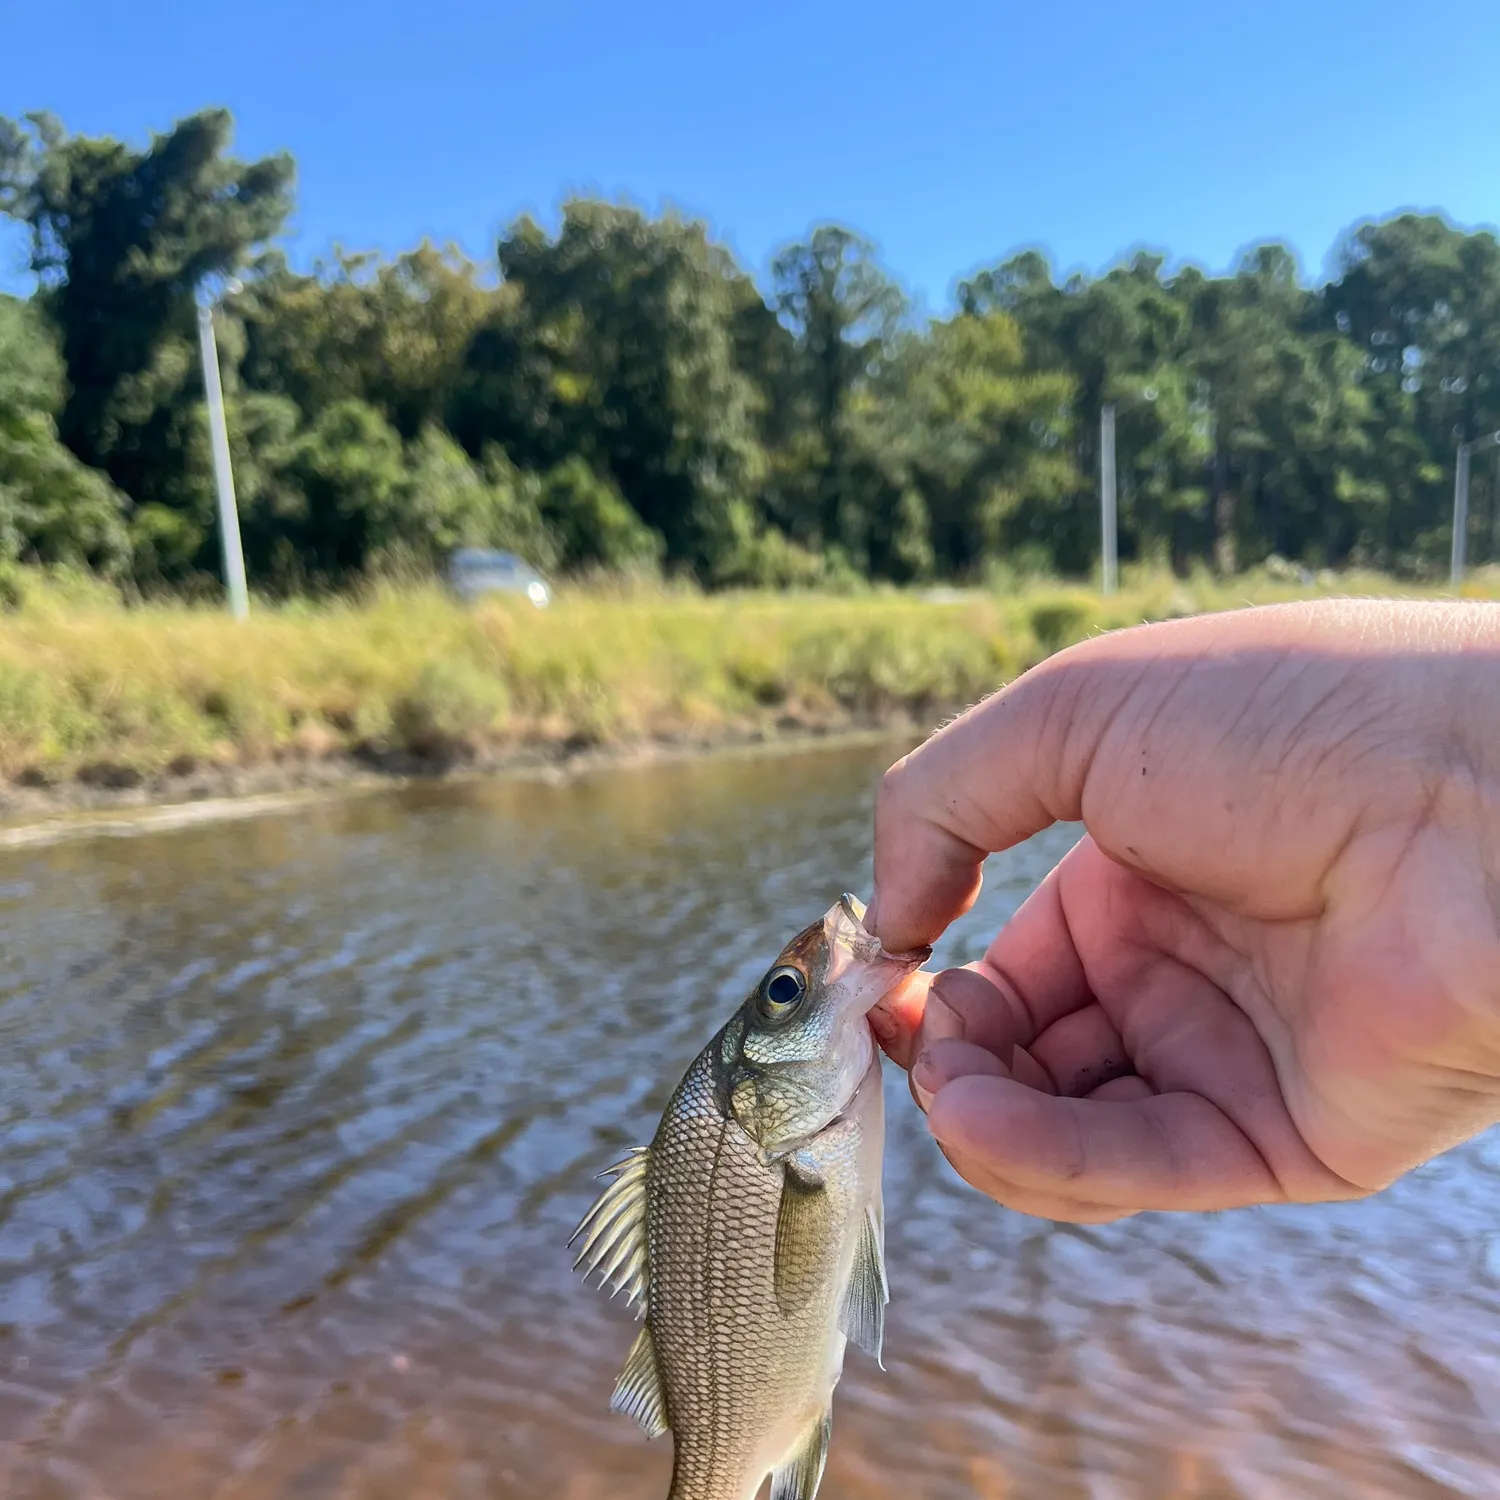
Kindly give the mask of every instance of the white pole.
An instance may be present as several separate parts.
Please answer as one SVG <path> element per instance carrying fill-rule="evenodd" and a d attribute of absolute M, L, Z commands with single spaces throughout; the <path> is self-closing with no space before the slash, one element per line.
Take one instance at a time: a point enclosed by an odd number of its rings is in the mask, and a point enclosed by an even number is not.
<path fill-rule="evenodd" d="M 224 576 L 232 615 L 239 621 L 248 617 L 248 594 L 233 479 L 211 305 L 198 308 L 201 355 L 217 495 Z"/>
<path fill-rule="evenodd" d="M 1458 446 L 1452 531 L 1450 583 L 1457 589 L 1461 584 L 1465 567 L 1469 484 L 1472 443 L 1463 443 Z"/>
<path fill-rule="evenodd" d="M 1117 584 L 1118 565 L 1117 548 L 1117 515 L 1115 441 L 1115 405 L 1106 403 L 1101 410 L 1101 440 L 1100 447 L 1101 483 L 1102 567 L 1102 587 L 1105 595 L 1114 594 Z"/>

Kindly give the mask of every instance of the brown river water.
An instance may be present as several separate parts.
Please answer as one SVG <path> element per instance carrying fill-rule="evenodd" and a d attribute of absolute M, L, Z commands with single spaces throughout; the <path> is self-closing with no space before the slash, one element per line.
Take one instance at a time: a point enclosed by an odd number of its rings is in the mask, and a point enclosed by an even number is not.
<path fill-rule="evenodd" d="M 0 1495 L 5 1499 L 662 1500 L 671 1439 L 649 1443 L 606 1403 L 635 1325 L 572 1275 L 564 1244 L 617 1147 L 645 1141 L 678 1074 L 793 932 L 845 888 L 868 890 L 871 791 L 889 752 L 846 750 L 601 773 L 567 785 L 501 781 L 333 801 L 281 816 L 0 854 Z M 1366 1204 L 1140 1219 L 1097 1230 L 1054 1225 L 1006 1212 L 963 1186 L 935 1150 L 897 1074 L 889 1070 L 888 1255 L 892 1294 L 884 1374 L 853 1350 L 838 1394 L 825 1496 L 1012 1500 L 1500 1496 L 1500 1137 L 1461 1148 Z M 946 937 L 939 961 L 971 958 L 1076 834 L 1060 829 L 993 863 L 980 907 Z"/>

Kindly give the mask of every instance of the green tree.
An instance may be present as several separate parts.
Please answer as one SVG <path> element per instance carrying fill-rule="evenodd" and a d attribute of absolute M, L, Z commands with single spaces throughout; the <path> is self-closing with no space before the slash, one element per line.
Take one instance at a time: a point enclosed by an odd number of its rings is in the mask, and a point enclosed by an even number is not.
<path fill-rule="evenodd" d="M 797 426 L 797 435 L 784 450 L 768 500 L 769 515 L 798 541 L 814 549 L 835 546 L 861 570 L 870 565 L 872 460 L 855 429 L 854 412 L 866 387 L 893 353 L 907 308 L 903 293 L 879 265 L 872 244 L 845 228 L 823 225 L 806 242 L 788 246 L 774 260 L 771 272 L 773 305 L 794 343 L 786 355 L 786 406 Z"/>
<path fill-rule="evenodd" d="M 63 369 L 58 352 L 36 309 L 9 297 L 0 296 L 0 560 L 22 559 L 88 565 L 110 574 L 125 568 L 130 556 L 125 497 L 111 485 L 106 475 L 81 464 L 59 440 L 54 419 L 64 399 Z"/>
<path fill-rule="evenodd" d="M 1322 326 L 1318 298 L 1301 284 L 1293 257 L 1283 246 L 1271 244 L 1246 253 L 1234 277 L 1210 279 L 1193 270 L 1179 276 L 1173 286 L 1192 316 L 1188 358 L 1197 377 L 1211 463 L 1209 526 L 1211 556 L 1225 574 L 1273 549 L 1335 561 L 1347 558 L 1358 536 L 1357 515 L 1348 506 L 1360 493 L 1355 466 L 1364 460 L 1366 403 L 1355 382 L 1358 361 L 1345 345 Z"/>
<path fill-rule="evenodd" d="M 1439 217 L 1406 214 L 1384 222 L 1361 225 L 1346 235 L 1338 251 L 1338 274 L 1322 297 L 1329 321 L 1349 340 L 1361 358 L 1359 381 L 1369 398 L 1371 444 L 1379 450 L 1378 474 L 1370 477 L 1384 491 L 1383 526 L 1370 538 L 1379 560 L 1397 567 L 1439 564 L 1447 550 L 1454 452 L 1458 442 L 1500 427 L 1500 247 L 1492 233 L 1465 233 Z"/>
<path fill-rule="evenodd" d="M 555 239 L 524 219 L 499 243 L 499 264 L 511 300 L 496 309 L 470 345 L 464 385 L 455 401 L 455 426 L 471 453 L 487 441 L 501 441 L 520 466 L 544 471 L 573 456 L 614 484 L 644 524 L 663 538 L 667 558 L 709 576 L 743 531 L 764 462 L 754 428 L 755 391 L 737 365 L 733 325 L 735 271 L 727 254 L 709 242 L 703 226 L 669 215 L 653 222 L 632 208 L 576 200 L 567 205 Z"/>
<path fill-rule="evenodd" d="M 654 569 L 663 552 L 662 538 L 645 525 L 612 482 L 598 475 L 577 455 L 549 470 L 537 484 L 537 508 L 556 540 L 564 567 L 595 566 L 616 570 Z"/>
<path fill-rule="evenodd" d="M 245 353 L 240 375 L 247 388 L 288 397 L 310 417 L 336 401 L 359 400 L 376 408 L 408 440 L 445 420 L 470 343 L 488 313 L 495 294 L 480 284 L 478 268 L 451 249 L 442 252 L 426 241 L 418 249 L 386 262 L 375 256 L 342 254 L 309 275 L 294 274 L 278 251 L 263 257 L 233 310 L 244 324 Z"/>
<path fill-rule="evenodd" d="M 776 256 L 764 292 L 696 222 L 583 199 L 567 203 L 555 234 L 519 220 L 487 270 L 426 242 L 394 259 L 338 253 L 305 275 L 268 248 L 290 204 L 291 161 L 237 162 L 229 153 L 229 116 L 206 110 L 137 149 L 110 138 L 73 137 L 47 115 L 0 121 L 0 209 L 28 226 L 40 290 L 27 306 L 0 298 L 0 559 L 72 560 L 168 581 L 218 566 L 211 465 L 199 383 L 194 298 L 250 264 L 245 289 L 223 302 L 217 323 L 248 565 L 262 587 L 336 582 L 399 558 L 434 567 L 457 544 L 503 545 L 548 568 L 675 566 L 714 586 L 970 575 L 997 559 L 1079 573 L 1096 562 L 1100 412 L 1115 405 L 1122 556 L 1212 561 L 1226 573 L 1275 552 L 1310 563 L 1370 562 L 1406 571 L 1432 570 L 1446 557 L 1455 444 L 1500 426 L 1500 242 L 1431 216 L 1407 215 L 1355 227 L 1340 244 L 1334 280 L 1313 290 L 1284 246 L 1260 245 L 1223 277 L 1140 253 L 1098 275 L 1056 279 L 1044 254 L 1028 249 L 962 282 L 955 316 L 919 325 L 866 239 L 828 225 Z M 1500 472 L 1476 472 L 1471 556 L 1500 555 Z"/>
<path fill-rule="evenodd" d="M 885 511 L 886 571 L 896 574 L 920 572 L 923 519 L 933 559 L 942 572 L 965 574 L 1022 546 L 1051 557 L 1079 551 L 1067 538 L 1069 502 L 1077 486 L 1068 440 L 1073 383 L 1067 373 L 1029 370 L 1019 326 L 1010 315 L 997 311 L 961 315 L 933 326 L 924 338 L 908 338 L 861 414 L 866 448 L 884 447 L 900 480 Z"/>
<path fill-rule="evenodd" d="M 82 463 L 102 470 L 140 506 L 179 506 L 185 477 L 181 460 L 192 424 L 202 420 L 196 359 L 194 298 L 203 284 L 236 271 L 255 245 L 274 236 L 288 210 L 293 163 L 283 156 L 246 164 L 226 155 L 232 124 L 226 111 L 192 115 L 139 151 L 113 139 L 71 136 L 49 115 L 31 115 L 21 122 L 0 119 L 0 209 L 25 223 L 31 231 L 31 263 L 42 284 L 37 300 L 58 333 L 69 389 L 58 419 L 61 438 Z"/>
<path fill-rule="evenodd" d="M 559 561 L 561 540 L 537 493 L 532 476 L 518 474 L 498 450 L 492 450 L 476 465 L 449 435 L 440 428 L 429 426 L 405 450 L 405 478 L 387 512 L 379 518 L 373 544 L 377 551 L 413 558 L 429 565 L 440 564 L 453 549 L 466 546 L 506 549 L 517 553 L 536 566 L 547 569 Z M 644 530 L 626 506 L 628 520 Z"/>
<path fill-rule="evenodd" d="M 248 569 L 264 586 L 283 589 L 340 583 L 364 570 L 415 566 L 440 571 L 452 549 L 465 546 L 508 548 L 544 569 L 558 561 L 558 542 L 539 512 L 535 477 L 519 474 L 497 449 L 476 464 L 441 428 L 427 427 L 408 444 L 373 406 L 351 400 L 333 403 L 305 428 L 295 406 L 285 397 L 250 393 L 231 403 L 229 414 L 236 483 Z M 207 438 L 192 455 L 194 465 L 208 465 Z"/>
<path fill-rule="evenodd" d="M 313 573 L 337 579 L 359 572 L 375 549 L 393 541 L 390 518 L 403 497 L 406 477 L 403 448 L 399 434 L 375 408 L 353 399 L 329 404 L 299 438 L 290 457 L 287 474 L 304 500 L 297 526 L 298 552 Z"/>
<path fill-rule="evenodd" d="M 1058 495 L 1050 525 L 1032 513 L 1033 545 L 1044 545 L 1041 531 L 1050 531 L 1056 563 L 1080 570 L 1096 556 L 1100 417 L 1106 402 L 1118 406 L 1122 556 L 1170 552 L 1182 563 L 1196 541 L 1195 517 L 1203 507 L 1204 414 L 1198 408 L 1198 384 L 1189 363 L 1190 311 L 1162 276 L 1164 257 L 1141 252 L 1095 281 L 1080 275 L 1055 286 L 1050 265 L 1038 251 L 1027 251 L 959 285 L 959 305 L 974 315 L 1000 310 L 1019 324 L 1032 370 L 1063 372 L 1073 381 L 1071 443 L 1075 474 L 1069 495 Z"/>

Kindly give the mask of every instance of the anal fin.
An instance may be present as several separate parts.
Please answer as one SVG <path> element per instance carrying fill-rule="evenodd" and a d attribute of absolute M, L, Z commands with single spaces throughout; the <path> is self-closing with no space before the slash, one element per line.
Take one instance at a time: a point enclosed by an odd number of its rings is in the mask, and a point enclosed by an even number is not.
<path fill-rule="evenodd" d="M 831 1432 L 832 1413 L 830 1407 L 820 1417 L 794 1451 L 772 1474 L 770 1500 L 814 1500 L 824 1471 Z"/>
<path fill-rule="evenodd" d="M 631 1416 L 652 1439 L 668 1430 L 668 1424 L 665 1397 L 651 1331 L 649 1325 L 642 1328 L 631 1349 L 612 1396 L 611 1409 Z"/>
<path fill-rule="evenodd" d="M 884 1312 L 889 1296 L 883 1253 L 883 1208 L 878 1199 L 867 1208 L 862 1220 L 849 1282 L 844 1292 L 839 1311 L 838 1326 L 850 1341 L 857 1345 L 881 1364 Z"/>

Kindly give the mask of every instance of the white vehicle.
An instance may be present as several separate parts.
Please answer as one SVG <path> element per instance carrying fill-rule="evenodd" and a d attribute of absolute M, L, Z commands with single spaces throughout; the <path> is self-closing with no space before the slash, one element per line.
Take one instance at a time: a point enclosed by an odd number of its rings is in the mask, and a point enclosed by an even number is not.
<path fill-rule="evenodd" d="M 487 593 L 500 592 L 523 594 L 537 608 L 547 608 L 551 598 L 549 586 L 534 569 L 514 554 L 474 548 L 463 548 L 452 553 L 449 565 L 449 583 L 462 599 L 470 602 Z"/>

